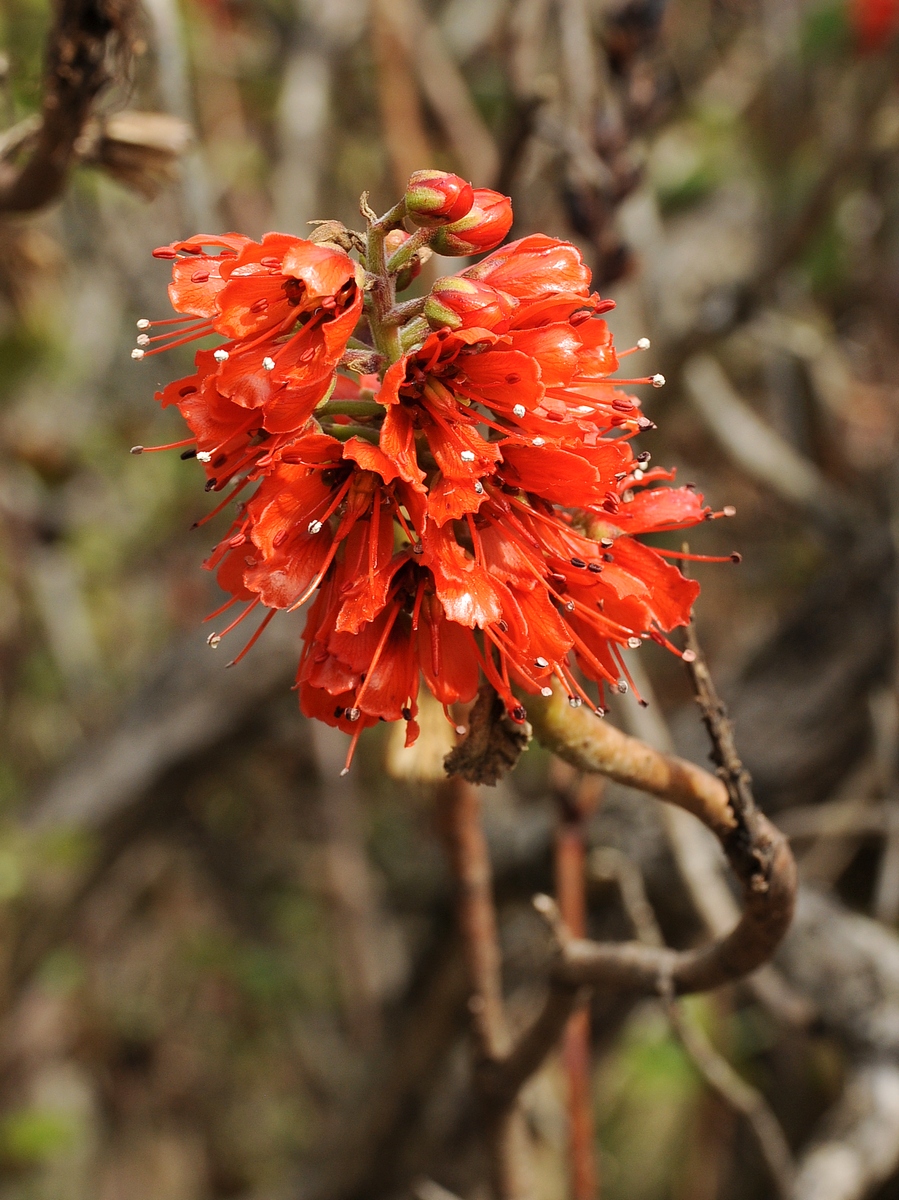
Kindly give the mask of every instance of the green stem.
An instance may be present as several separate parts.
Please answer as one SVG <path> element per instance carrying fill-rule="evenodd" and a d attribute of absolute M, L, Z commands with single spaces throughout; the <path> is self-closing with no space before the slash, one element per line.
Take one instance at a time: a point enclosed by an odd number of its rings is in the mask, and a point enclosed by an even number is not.
<path fill-rule="evenodd" d="M 419 228 L 394 252 L 387 263 L 387 269 L 390 274 L 396 274 L 411 262 L 417 252 L 429 244 L 435 235 L 437 229 Z"/>
<path fill-rule="evenodd" d="M 376 401 L 354 400 L 329 401 L 321 410 L 315 410 L 319 420 L 325 420 L 334 415 L 344 415 L 356 417 L 361 419 L 383 415 L 384 407 Z"/>
<path fill-rule="evenodd" d="M 419 297 L 410 300 L 395 304 L 390 312 L 386 314 L 384 320 L 386 324 L 401 325 L 410 319 L 420 316 L 423 311 L 428 297 Z"/>
<path fill-rule="evenodd" d="M 358 437 L 375 445 L 378 444 L 380 435 L 379 430 L 369 426 L 355 425 L 333 424 L 328 423 L 326 428 L 323 422 L 323 428 L 326 433 L 340 441 L 347 441 L 354 437 Z"/>

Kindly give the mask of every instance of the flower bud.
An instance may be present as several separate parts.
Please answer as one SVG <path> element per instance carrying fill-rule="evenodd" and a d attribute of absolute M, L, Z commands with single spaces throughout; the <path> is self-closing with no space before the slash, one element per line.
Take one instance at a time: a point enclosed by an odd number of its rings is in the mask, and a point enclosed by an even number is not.
<path fill-rule="evenodd" d="M 401 292 L 406 290 L 420 273 L 423 265 L 432 256 L 432 252 L 428 246 L 420 248 L 407 265 L 402 268 L 396 277 L 396 291 Z M 391 230 L 386 236 L 385 243 L 388 258 L 406 242 L 411 235 L 402 229 Z"/>
<path fill-rule="evenodd" d="M 488 285 L 458 276 L 449 276 L 436 281 L 426 301 L 424 314 L 433 329 L 448 328 L 452 330 L 463 328 L 476 328 L 494 330 L 507 328 L 512 309 L 510 301 Z"/>
<path fill-rule="evenodd" d="M 405 195 L 406 211 L 412 221 L 421 226 L 434 227 L 456 221 L 468 214 L 474 202 L 474 193 L 472 187 L 457 175 L 435 170 L 421 170 L 413 173 L 408 182 Z"/>
<path fill-rule="evenodd" d="M 501 243 L 511 228 L 513 218 L 511 202 L 509 198 L 489 189 L 474 189 L 474 205 L 468 214 L 455 222 L 438 229 L 431 243 L 434 250 L 441 255 L 465 256 L 490 250 Z"/>

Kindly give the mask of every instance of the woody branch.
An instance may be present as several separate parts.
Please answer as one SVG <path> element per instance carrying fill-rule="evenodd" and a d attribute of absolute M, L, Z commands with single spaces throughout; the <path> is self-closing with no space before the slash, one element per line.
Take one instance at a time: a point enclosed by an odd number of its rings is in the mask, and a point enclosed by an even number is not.
<path fill-rule="evenodd" d="M 746 785 L 728 777 L 729 786 L 708 772 L 679 758 L 659 753 L 595 717 L 584 708 L 571 709 L 566 694 L 557 688 L 549 698 L 529 699 L 528 713 L 539 741 L 579 770 L 599 773 L 686 809 L 699 818 L 718 838 L 743 891 L 743 914 L 732 932 L 704 946 L 684 951 L 646 945 L 640 942 L 600 943 L 572 936 L 563 926 L 556 925 L 557 949 L 549 970 L 549 990 L 543 1007 L 533 1023 L 503 1056 L 494 1056 L 483 1071 L 479 1087 L 498 1112 L 512 1107 L 521 1088 L 558 1042 L 586 987 L 603 987 L 655 996 L 666 979 L 676 994 L 707 991 L 743 977 L 770 959 L 791 922 L 797 885 L 795 864 L 786 840 L 755 807 Z"/>

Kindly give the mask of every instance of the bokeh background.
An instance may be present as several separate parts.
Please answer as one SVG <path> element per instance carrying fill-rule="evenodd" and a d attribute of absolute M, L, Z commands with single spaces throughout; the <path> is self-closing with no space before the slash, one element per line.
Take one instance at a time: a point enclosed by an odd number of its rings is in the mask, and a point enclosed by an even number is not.
<path fill-rule="evenodd" d="M 743 555 L 742 565 L 699 565 L 698 627 L 762 804 L 793 835 L 811 900 L 779 966 L 802 1009 L 738 987 L 691 1004 L 691 1018 L 771 1103 L 797 1153 L 852 1111 L 847 1089 L 871 1064 L 885 1072 L 864 1184 L 840 1196 L 898 1197 L 899 849 L 894 555 L 899 529 L 899 92 L 891 0 L 147 0 L 142 0 L 116 80 L 96 108 L 121 151 L 102 162 L 86 147 L 61 200 L 31 215 L 0 215 L 0 1200 L 387 1200 L 426 1177 L 466 1197 L 484 1195 L 468 1091 L 463 971 L 452 929 L 450 885 L 428 788 L 406 778 L 386 728 L 365 736 L 350 780 L 340 781 L 342 736 L 308 726 L 291 691 L 299 626 L 281 617 L 234 672 L 205 643 L 203 617 L 222 601 L 201 562 L 227 521 L 190 529 L 212 507 L 198 467 L 172 453 L 129 455 L 130 446 L 179 440 L 178 414 L 158 411 L 153 392 L 190 366 L 189 348 L 141 363 L 130 360 L 137 318 L 167 316 L 167 270 L 151 249 L 197 231 L 304 232 L 310 219 L 335 218 L 357 227 L 360 192 L 385 210 L 412 169 L 441 165 L 514 197 L 516 237 L 537 230 L 575 240 L 593 267 L 619 348 L 650 336 L 653 349 L 625 361 L 669 379 L 642 399 L 659 428 L 640 445 L 735 515 L 690 533 L 693 552 Z M 706 1087 L 657 1005 L 600 997 L 594 1004 L 594 1114 L 606 1200 L 762 1200 L 772 1187 L 746 1123 Z M 507 780 L 485 793 L 512 1013 L 527 1014 L 539 993 L 540 927 L 528 904 L 534 890 L 551 890 L 554 813 L 549 757 L 534 746 Z M 702 930 L 653 802 L 610 785 L 589 824 L 590 843 L 617 848 L 638 864 L 671 944 L 688 945 Z M 4 0 L 0 27 L 0 161 L 15 162 L 18 124 L 39 110 L 50 6 L 45 0 Z M 654 701 L 646 718 L 628 696 L 610 719 L 706 762 L 707 747 L 680 663 L 653 646 L 631 657 Z M 568 1196 L 564 1076 L 551 1060 L 524 1096 L 543 1200 Z M 629 935 L 616 888 L 594 880 L 588 897 L 594 934 Z M 842 959 L 825 939 L 843 929 Z"/>

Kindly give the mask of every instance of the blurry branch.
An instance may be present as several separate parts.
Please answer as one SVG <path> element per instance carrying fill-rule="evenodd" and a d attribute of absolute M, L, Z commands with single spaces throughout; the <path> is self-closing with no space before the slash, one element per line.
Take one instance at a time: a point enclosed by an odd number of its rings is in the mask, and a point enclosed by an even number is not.
<path fill-rule="evenodd" d="M 129 26 L 133 16 L 131 0 L 59 0 L 48 40 L 40 128 L 29 131 L 30 152 L 21 166 L 6 161 L 0 162 L 0 212 L 31 212 L 51 202 L 61 193 L 70 168 L 77 156 L 76 143 L 82 134 L 97 97 L 116 76 L 124 72 L 129 52 Z"/>
<path fill-rule="evenodd" d="M 90 122 L 76 144 L 79 162 L 99 167 L 119 182 L 150 200 L 166 186 L 174 182 L 176 164 L 191 142 L 192 130 L 183 120 L 168 114 L 128 110 Z"/>
<path fill-rule="evenodd" d="M 745 1081 L 731 1065 L 715 1049 L 699 1025 L 688 1017 L 673 995 L 670 978 L 664 976 L 660 983 L 660 994 L 673 1029 L 691 1060 L 706 1082 L 729 1106 L 746 1118 L 753 1130 L 777 1191 L 782 1200 L 791 1200 L 794 1169 L 792 1155 L 780 1124 L 761 1093 Z M 625 910 L 640 941 L 649 946 L 663 947 L 664 939 L 646 893 L 642 872 L 634 862 L 619 852 L 601 848 L 590 856 L 593 877 L 611 880 L 617 883 Z"/>
<path fill-rule="evenodd" d="M 411 57 L 402 38 L 396 33 L 391 16 L 392 0 L 372 0 L 372 41 L 377 70 L 377 85 L 385 142 L 392 170 L 393 184 L 400 191 L 404 191 L 410 175 L 433 161 L 425 125 L 419 90 L 413 70 Z"/>
<path fill-rule="evenodd" d="M 379 0 L 379 11 L 390 25 L 394 35 L 418 74 L 418 81 L 422 92 L 444 129 L 463 172 L 477 186 L 491 186 L 499 175 L 500 159 L 494 139 L 473 101 L 464 76 L 446 48 L 438 28 L 430 22 L 418 0 Z"/>
<path fill-rule="evenodd" d="M 455 775 L 439 788 L 438 799 L 457 887 L 459 926 L 470 986 L 469 1006 L 475 1058 L 474 1083 L 482 1108 L 494 1200 L 523 1200 L 531 1191 L 522 1114 L 516 1104 L 520 1084 L 496 1102 L 494 1086 L 496 1069 L 507 1060 L 510 1039 L 502 993 L 501 960 L 494 903 L 491 863 L 482 825 L 478 793 L 468 782 Z"/>
<path fill-rule="evenodd" d="M 798 507 L 830 522 L 848 523 L 855 515 L 852 505 L 832 487 L 813 463 L 801 455 L 755 414 L 736 392 L 718 362 L 711 355 L 701 354 L 688 359 L 683 368 L 683 380 L 690 399 L 710 430 L 734 460 L 753 479 L 772 489 L 775 493 Z"/>
<path fill-rule="evenodd" d="M 873 802 L 849 799 L 818 805 L 806 805 L 787 810 L 779 818 L 782 829 L 791 839 L 822 838 L 838 838 L 855 835 L 887 836 L 892 832 L 899 817 L 899 804 L 895 801 Z"/>
<path fill-rule="evenodd" d="M 820 155 L 822 162 L 820 173 L 811 188 L 800 211 L 792 222 L 783 227 L 770 248 L 761 284 L 770 284 L 784 267 L 796 262 L 803 249 L 817 232 L 831 210 L 836 190 L 844 180 L 864 162 L 870 148 L 870 131 L 873 117 L 895 82 L 899 51 L 894 47 L 892 53 L 857 61 L 854 81 L 854 121 L 827 124 L 840 132 L 828 154 Z"/>
<path fill-rule="evenodd" d="M 846 911 L 838 901 L 805 888 L 800 894 L 795 923 L 777 958 L 790 980 L 815 1002 L 823 1028 L 838 1037 L 850 1053 L 850 1065 L 843 1092 L 799 1160 L 793 1200 L 860 1200 L 876 1191 L 899 1166 L 899 937 L 875 921 Z"/>
<path fill-rule="evenodd" d="M 345 755 L 345 740 L 340 731 L 319 722 L 311 722 L 310 731 L 319 769 L 318 812 L 323 830 L 323 883 L 334 926 L 337 965 L 349 1028 L 358 1045 L 365 1050 L 373 1047 L 382 1036 L 381 988 L 382 978 L 377 957 L 379 944 L 378 931 L 379 907 L 363 836 L 361 803 L 356 776 L 339 776 Z"/>
<path fill-rule="evenodd" d="M 255 711 L 261 701 L 292 678 L 290 663 L 296 636 L 296 623 L 286 616 L 273 623 L 254 651 L 252 659 L 227 673 L 224 664 L 199 635 L 172 648 L 153 676 L 136 695 L 118 724 L 109 734 L 95 741 L 63 769 L 28 809 L 23 820 L 32 829 L 67 827 L 88 831 L 98 829 L 106 822 L 122 816 L 170 769 L 177 768 L 214 745 Z"/>
<path fill-rule="evenodd" d="M 804 1155 L 796 1181 L 793 1196 L 794 1200 L 862 1200 L 893 1175 L 899 1165 L 899 1066 L 892 1062 L 881 1061 L 858 1066 L 850 1074 L 839 1101 L 827 1115 L 823 1134 Z"/>
<path fill-rule="evenodd" d="M 604 783 L 601 778 L 579 775 L 557 758 L 552 763 L 550 781 L 557 812 L 555 839 L 555 894 L 561 917 L 567 929 L 576 937 L 585 937 L 587 932 L 586 863 L 587 822 L 601 800 Z M 597 1190 L 598 1166 L 594 1150 L 595 1138 L 592 1105 L 590 1010 L 586 1005 L 573 1013 L 564 1032 L 562 1055 L 567 1087 L 569 1166 L 572 1200 L 594 1200 Z"/>
<path fill-rule="evenodd" d="M 342 4 L 316 5 L 294 0 L 294 8 L 298 19 L 290 50 L 285 63 L 277 109 L 278 160 L 272 184 L 272 193 L 276 227 L 300 232 L 304 223 L 321 216 L 322 190 L 333 153 L 335 75 L 337 64 L 363 32 L 367 6 L 364 0 L 344 0 Z M 372 5 L 373 37 L 378 33 L 377 13 Z"/>

